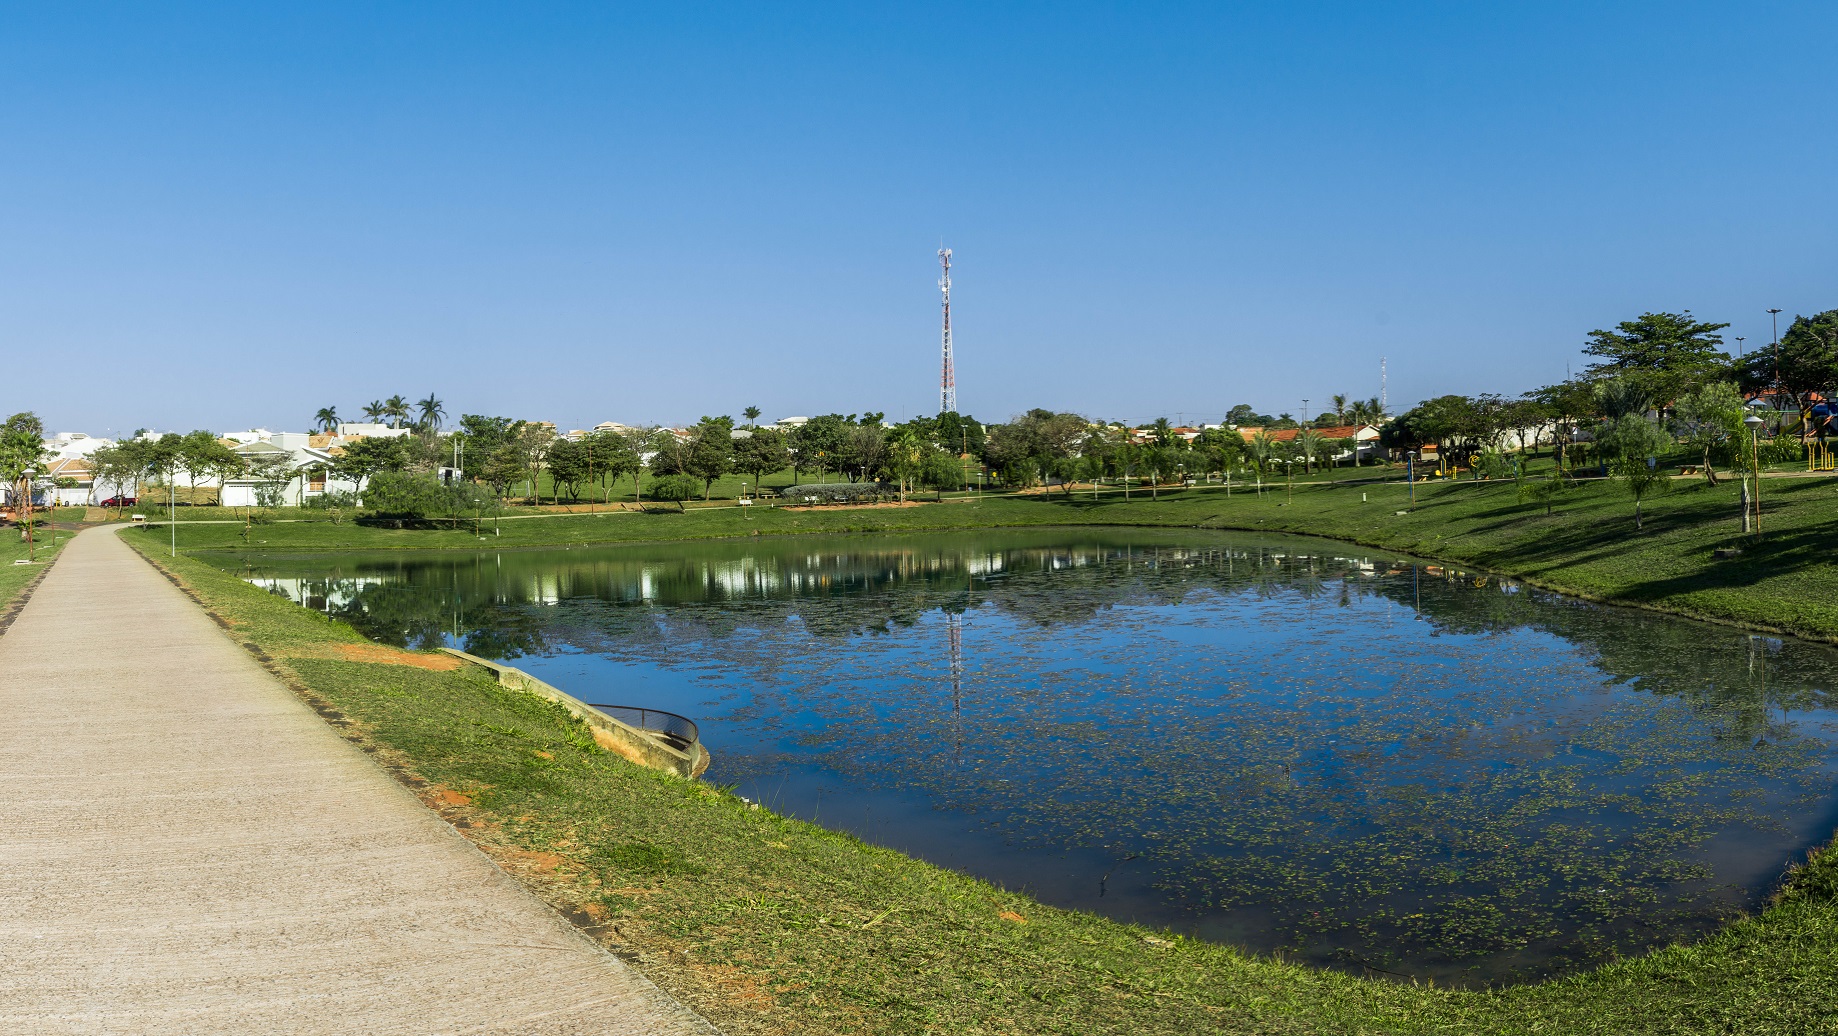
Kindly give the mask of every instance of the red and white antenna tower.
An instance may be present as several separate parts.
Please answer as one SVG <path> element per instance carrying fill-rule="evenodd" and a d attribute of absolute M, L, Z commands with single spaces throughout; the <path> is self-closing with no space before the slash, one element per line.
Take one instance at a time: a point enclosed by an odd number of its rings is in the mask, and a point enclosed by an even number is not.
<path fill-rule="evenodd" d="M 942 328 L 942 360 L 940 412 L 956 412 L 956 401 L 954 366 L 950 311 L 950 263 L 952 252 L 947 248 L 941 248 L 937 253 L 941 262 L 942 274 L 939 283 L 942 294 L 943 321 Z"/>

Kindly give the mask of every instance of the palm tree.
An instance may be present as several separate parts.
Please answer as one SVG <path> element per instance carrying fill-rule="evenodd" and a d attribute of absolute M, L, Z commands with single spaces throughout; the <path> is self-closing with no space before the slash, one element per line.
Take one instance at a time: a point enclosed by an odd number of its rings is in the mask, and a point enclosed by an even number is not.
<path fill-rule="evenodd" d="M 1330 398 L 1335 419 L 1337 425 L 1345 425 L 1348 414 L 1348 396 L 1344 394 L 1334 394 Z"/>
<path fill-rule="evenodd" d="M 387 414 L 387 406 L 383 401 L 374 400 L 362 408 L 367 419 L 373 423 L 381 421 Z"/>
<path fill-rule="evenodd" d="M 431 392 L 427 397 L 415 404 L 419 408 L 421 415 L 419 423 L 424 431 L 431 433 L 438 431 L 445 414 L 441 401 Z"/>
<path fill-rule="evenodd" d="M 398 394 L 392 396 L 383 404 L 385 414 L 390 420 L 391 427 L 400 427 L 402 422 L 406 421 L 409 415 L 409 404 L 405 397 Z"/>
<path fill-rule="evenodd" d="M 1167 446 L 1173 441 L 1173 434 L 1171 422 L 1165 417 L 1159 417 L 1151 425 L 1153 439 L 1158 446 Z"/>
<path fill-rule="evenodd" d="M 761 407 L 753 406 L 748 406 L 743 410 L 743 414 L 748 422 L 748 427 L 754 427 L 757 419 L 762 413 Z"/>
<path fill-rule="evenodd" d="M 340 421 L 335 407 L 325 407 L 319 409 L 315 415 L 315 421 L 323 432 L 329 433 L 335 430 Z"/>

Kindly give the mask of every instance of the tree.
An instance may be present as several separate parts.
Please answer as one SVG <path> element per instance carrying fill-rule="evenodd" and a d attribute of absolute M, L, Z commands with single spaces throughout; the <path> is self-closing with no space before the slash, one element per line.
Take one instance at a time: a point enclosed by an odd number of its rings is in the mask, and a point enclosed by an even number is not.
<path fill-rule="evenodd" d="M 196 504 L 196 488 L 200 475 L 207 476 L 220 464 L 223 453 L 231 451 L 214 434 L 206 430 L 194 430 L 180 438 L 177 446 L 181 460 L 181 464 L 188 478 L 190 503 Z"/>
<path fill-rule="evenodd" d="M 1644 384 L 1653 398 L 1662 406 L 1699 383 L 1724 376 L 1731 359 L 1722 349 L 1723 338 L 1717 333 L 1729 324 L 1699 322 L 1687 311 L 1680 313 L 1646 313 L 1633 320 L 1620 322 L 1614 331 L 1599 329 L 1590 332 L 1584 354 L 1601 358 L 1584 372 L 1591 379 L 1630 377 Z"/>
<path fill-rule="evenodd" d="M 1345 424 L 1349 407 L 1349 400 L 1347 394 L 1335 394 L 1330 397 L 1331 411 L 1336 426 Z"/>
<path fill-rule="evenodd" d="M 394 519 L 398 528 L 407 520 L 424 520 L 446 512 L 449 495 L 446 487 L 430 474 L 395 471 L 376 474 L 364 495 L 364 509 L 376 517 Z"/>
<path fill-rule="evenodd" d="M 678 503 L 680 513 L 685 510 L 684 501 L 693 497 L 697 487 L 696 477 L 684 474 L 667 475 L 655 480 L 651 490 L 654 499 Z"/>
<path fill-rule="evenodd" d="M 369 478 L 380 471 L 400 471 L 407 467 L 408 461 L 406 445 L 401 437 L 364 436 L 348 442 L 334 464 L 334 470 L 355 482 L 361 491 Z"/>
<path fill-rule="evenodd" d="M 382 404 L 384 412 L 392 428 L 401 427 L 407 420 L 410 414 L 409 404 L 404 396 L 398 394 L 392 396 Z"/>
<path fill-rule="evenodd" d="M 433 433 L 439 431 L 445 415 L 443 403 L 431 392 L 427 397 L 415 404 L 420 411 L 419 426 L 424 432 Z"/>
<path fill-rule="evenodd" d="M 1740 443 L 1743 427 L 1744 408 L 1742 398 L 1733 385 L 1726 382 L 1711 382 L 1700 386 L 1679 400 L 1675 408 L 1675 428 L 1681 437 L 1700 451 L 1705 478 L 1709 485 L 1715 485 L 1717 481 L 1713 465 L 1713 453 L 1733 443 Z"/>
<path fill-rule="evenodd" d="M 795 480 L 802 470 L 818 471 L 820 482 L 823 471 L 835 469 L 847 445 L 849 422 L 839 413 L 814 417 L 792 431 L 787 438 L 787 445 L 791 454 Z"/>
<path fill-rule="evenodd" d="M 546 461 L 558 502 L 561 489 L 566 486 L 571 500 L 578 500 L 579 485 L 590 478 L 592 473 L 589 452 L 583 443 L 560 437 L 548 446 Z"/>
<path fill-rule="evenodd" d="M 837 460 L 837 468 L 845 474 L 851 482 L 865 481 L 878 474 L 887 459 L 887 433 L 880 423 L 880 414 L 872 414 L 846 429 L 843 447 Z"/>
<path fill-rule="evenodd" d="M 1641 413 L 1627 413 L 1613 421 L 1602 433 L 1600 440 L 1603 451 L 1609 461 L 1610 475 L 1634 499 L 1636 531 L 1643 528 L 1641 506 L 1644 496 L 1665 490 L 1670 484 L 1670 476 L 1656 464 L 1657 455 L 1670 444 L 1667 436 Z"/>
<path fill-rule="evenodd" d="M 322 407 L 316 412 L 314 420 L 323 433 L 330 433 L 335 431 L 339 423 L 339 419 L 335 407 Z"/>
<path fill-rule="evenodd" d="M 1252 462 L 1255 471 L 1260 475 L 1267 472 L 1269 464 L 1276 458 L 1276 440 L 1268 428 L 1259 428 L 1247 443 L 1247 453 Z"/>
<path fill-rule="evenodd" d="M 1305 465 L 1305 474 L 1312 474 L 1312 467 L 1315 457 L 1320 454 L 1324 440 L 1321 434 L 1312 428 L 1308 428 L 1299 432 L 1296 438 L 1296 443 Z"/>
<path fill-rule="evenodd" d="M 734 457 L 733 422 L 729 416 L 711 417 L 703 416 L 693 433 L 683 467 L 684 472 L 702 481 L 705 501 L 712 495 L 712 483 L 732 470 Z"/>
<path fill-rule="evenodd" d="M 492 454 L 506 442 L 520 432 L 523 422 L 504 417 L 467 414 L 460 417 L 460 428 L 454 435 L 460 442 L 461 470 L 467 478 L 483 480 L 482 471 Z"/>
<path fill-rule="evenodd" d="M 362 408 L 367 420 L 373 423 L 383 421 L 388 415 L 388 405 L 381 400 L 373 400 Z"/>
<path fill-rule="evenodd" d="M 547 454 L 556 437 L 546 424 L 523 423 L 519 426 L 517 436 L 513 441 L 518 454 L 525 466 L 533 503 L 540 505 L 540 475 L 546 465 Z"/>
<path fill-rule="evenodd" d="M 924 460 L 928 446 L 910 429 L 902 429 L 889 438 L 886 444 L 886 468 L 897 480 L 900 502 L 904 503 L 909 486 L 915 482 L 923 468 Z"/>
<path fill-rule="evenodd" d="M 1530 447 L 1533 457 L 1537 455 L 1537 444 L 1540 429 L 1549 423 L 1552 415 L 1543 403 L 1528 393 L 1519 399 L 1507 401 L 1500 408 L 1499 419 L 1503 427 L 1514 431 L 1521 453 Z"/>
<path fill-rule="evenodd" d="M 622 435 L 631 454 L 630 471 L 634 481 L 635 501 L 642 504 L 642 476 L 647 467 L 654 462 L 658 441 L 666 439 L 674 441 L 673 433 L 654 427 L 644 427 L 626 430 Z"/>
<path fill-rule="evenodd" d="M 743 409 L 743 415 L 746 419 L 748 428 L 752 428 L 756 426 L 757 418 L 761 415 L 762 411 L 758 406 L 749 406 Z"/>
<path fill-rule="evenodd" d="M 752 475 L 756 487 L 762 485 L 765 476 L 789 466 L 791 460 L 789 451 L 785 444 L 785 436 L 776 429 L 755 427 L 749 436 L 734 442 L 734 468 Z"/>
<path fill-rule="evenodd" d="M 277 507 L 285 503 L 284 495 L 286 487 L 300 474 L 287 453 L 265 453 L 244 458 L 247 475 L 255 484 L 256 502 L 263 507 Z"/>
<path fill-rule="evenodd" d="M 1554 503 L 1575 488 L 1575 483 L 1561 468 L 1554 466 L 1548 475 L 1540 478 L 1520 480 L 1518 492 L 1521 500 L 1542 503 L 1546 506 L 1548 517 L 1552 512 Z"/>
<path fill-rule="evenodd" d="M 12 488 L 13 501 L 30 500 L 32 476 L 28 472 L 44 472 L 51 456 L 44 446 L 43 422 L 32 412 L 21 412 L 11 416 L 0 429 L 0 475 Z"/>
<path fill-rule="evenodd" d="M 479 478 L 493 489 L 495 495 L 501 499 L 506 496 L 510 485 L 526 477 L 528 470 L 523 453 L 515 440 L 506 440 L 484 458 L 479 467 Z"/>
<path fill-rule="evenodd" d="M 120 445 L 100 447 L 90 455 L 90 463 L 94 486 L 100 491 L 107 487 L 107 496 L 117 499 L 117 515 L 121 515 L 124 505 L 121 501 L 128 495 L 126 488 L 138 475 L 138 463 L 131 451 Z"/>

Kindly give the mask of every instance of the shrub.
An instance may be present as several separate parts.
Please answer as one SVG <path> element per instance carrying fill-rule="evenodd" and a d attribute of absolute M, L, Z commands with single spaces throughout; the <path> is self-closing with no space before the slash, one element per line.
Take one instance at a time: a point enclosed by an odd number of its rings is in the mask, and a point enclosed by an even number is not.
<path fill-rule="evenodd" d="M 363 494 L 363 501 L 366 512 L 373 517 L 401 520 L 421 520 L 446 513 L 448 503 L 448 489 L 431 475 L 402 472 L 380 472 L 372 476 Z"/>
<path fill-rule="evenodd" d="M 866 499 L 876 499 L 898 494 L 898 488 L 892 484 L 877 482 L 811 484 L 786 487 L 778 491 L 779 496 L 796 503 L 814 502 L 827 504 L 857 502 Z"/>

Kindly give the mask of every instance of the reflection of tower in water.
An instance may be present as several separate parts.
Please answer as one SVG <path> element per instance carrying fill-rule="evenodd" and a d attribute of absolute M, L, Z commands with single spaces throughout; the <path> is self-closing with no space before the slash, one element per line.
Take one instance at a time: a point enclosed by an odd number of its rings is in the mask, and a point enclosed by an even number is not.
<path fill-rule="evenodd" d="M 947 631 L 951 688 L 955 762 L 960 766 L 963 743 L 961 708 L 963 666 L 962 643 L 962 615 L 956 612 L 948 612 L 947 617 Z"/>

